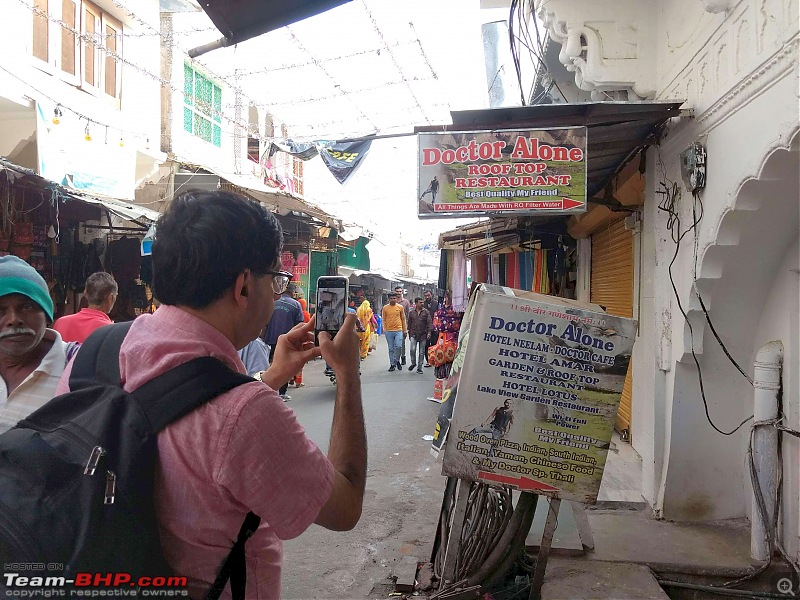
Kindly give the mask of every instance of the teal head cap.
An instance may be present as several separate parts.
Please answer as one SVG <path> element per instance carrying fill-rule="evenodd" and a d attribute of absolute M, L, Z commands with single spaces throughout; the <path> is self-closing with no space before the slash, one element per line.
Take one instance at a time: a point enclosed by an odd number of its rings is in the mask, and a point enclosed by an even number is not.
<path fill-rule="evenodd" d="M 47 316 L 50 323 L 53 321 L 54 307 L 46 282 L 36 270 L 26 262 L 13 255 L 0 256 L 0 297 L 15 293 L 26 296 L 40 306 Z"/>

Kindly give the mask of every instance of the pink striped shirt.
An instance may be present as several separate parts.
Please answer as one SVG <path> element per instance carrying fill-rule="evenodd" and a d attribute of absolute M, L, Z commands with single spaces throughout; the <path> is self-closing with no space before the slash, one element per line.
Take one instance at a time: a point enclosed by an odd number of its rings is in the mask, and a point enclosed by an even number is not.
<path fill-rule="evenodd" d="M 175 574 L 188 577 L 190 594 L 194 599 L 203 597 L 234 542 L 246 513 L 251 510 L 262 518 L 262 524 L 246 545 L 247 575 L 246 598 L 267 599 L 280 598 L 280 576 L 283 551 L 282 540 L 295 538 L 311 525 L 331 493 L 334 476 L 333 466 L 305 433 L 291 409 L 286 406 L 276 392 L 258 381 L 223 394 L 167 427 L 158 437 L 159 461 L 156 475 L 156 507 L 164 553 Z M 211 325 L 175 307 L 162 306 L 152 315 L 143 315 L 135 321 L 121 348 L 120 359 L 121 381 L 129 392 L 168 370 L 198 356 L 215 356 L 244 374 L 244 367 L 230 341 Z M 68 389 L 69 367 L 60 382 L 58 394 Z M 229 585 L 222 598 L 231 598 Z"/>

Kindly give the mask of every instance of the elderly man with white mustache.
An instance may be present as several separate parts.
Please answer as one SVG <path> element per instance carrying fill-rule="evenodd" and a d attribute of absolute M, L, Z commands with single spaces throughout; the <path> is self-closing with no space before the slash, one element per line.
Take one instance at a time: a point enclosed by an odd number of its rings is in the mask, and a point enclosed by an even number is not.
<path fill-rule="evenodd" d="M 46 327 L 53 321 L 54 307 L 45 281 L 34 268 L 16 256 L 0 256 L 0 432 L 6 431 L 52 398 L 61 375 L 64 371 L 68 346 L 57 332 Z"/>

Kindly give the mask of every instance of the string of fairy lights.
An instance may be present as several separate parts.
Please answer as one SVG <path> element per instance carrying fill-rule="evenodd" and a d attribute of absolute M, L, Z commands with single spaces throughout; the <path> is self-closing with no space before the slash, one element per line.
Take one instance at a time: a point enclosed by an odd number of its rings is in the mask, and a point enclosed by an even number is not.
<path fill-rule="evenodd" d="M 87 34 L 77 29 L 60 19 L 56 18 L 38 7 L 29 5 L 27 0 L 18 0 L 22 5 L 27 7 L 34 14 L 50 22 L 58 25 L 81 42 L 92 45 L 106 56 L 112 58 L 119 63 L 155 81 L 174 92 L 186 97 L 188 93 L 181 87 L 140 65 L 126 58 L 102 44 L 94 34 Z M 50 97 L 39 90 L 35 89 L 21 77 L 5 68 L 0 67 L 4 71 L 24 83 L 39 95 L 56 104 L 60 115 L 54 114 L 54 125 L 59 123 L 63 115 L 63 110 L 67 110 L 75 114 L 79 120 L 86 121 L 86 131 L 85 136 L 87 141 L 91 141 L 90 126 L 94 125 L 117 130 L 123 133 L 133 133 L 135 137 L 147 138 L 147 134 L 140 132 L 130 132 L 116 126 L 102 122 Z M 211 116 L 227 122 L 235 127 L 247 130 L 247 124 L 237 122 L 222 111 L 215 111 L 209 106 L 205 112 Z M 122 5 L 118 1 L 114 0 L 114 4 L 122 9 Z M 223 132 L 229 135 L 238 135 L 234 132 Z M 269 141 L 264 139 L 259 136 L 260 141 Z M 143 20 L 137 19 L 141 22 L 147 24 Z"/>
<path fill-rule="evenodd" d="M 409 81 L 419 81 L 419 78 L 406 78 L 390 50 L 401 43 L 389 45 L 384 39 L 372 14 L 368 13 L 384 44 L 382 49 L 364 51 L 362 53 L 388 51 L 400 73 L 402 79 L 367 88 L 326 96 L 295 100 L 290 102 L 263 104 L 244 94 L 237 83 L 231 84 L 230 77 L 214 73 L 206 64 L 188 58 L 185 49 L 181 48 L 176 40 L 180 37 L 216 30 L 212 27 L 198 27 L 185 29 L 175 32 L 163 32 L 146 21 L 119 0 L 111 0 L 114 6 L 143 27 L 146 31 L 131 33 L 107 34 L 101 33 L 87 34 L 25 0 L 17 0 L 35 15 L 57 25 L 74 36 L 76 42 L 92 45 L 104 55 L 156 82 L 186 99 L 190 92 L 109 48 L 103 41 L 111 36 L 128 37 L 158 37 L 167 45 L 180 51 L 186 60 L 199 65 L 203 73 L 209 75 L 212 80 L 223 82 L 233 89 L 236 95 L 251 106 L 270 108 L 322 101 L 346 96 L 373 130 L 373 135 L 382 132 L 355 102 L 353 95 L 399 85 L 407 85 L 415 103 L 426 122 L 431 123 L 418 99 L 410 88 Z M 26 84 L 31 90 L 54 104 L 53 125 L 60 123 L 65 111 L 72 113 L 81 121 L 85 121 L 84 136 L 87 141 L 92 141 L 92 128 L 105 129 L 107 142 L 109 130 L 118 131 L 120 135 L 119 144 L 123 147 L 126 138 L 132 137 L 150 142 L 148 133 L 130 130 L 103 122 L 51 97 L 32 86 L 20 76 L 10 70 L 0 67 L 3 71 Z M 249 123 L 232 117 L 225 111 L 232 106 L 221 106 L 217 109 L 203 105 L 203 113 L 228 126 L 220 128 L 220 134 L 241 138 L 245 136 L 267 143 L 282 138 L 263 135 L 253 129 Z M 432 75 L 432 79 L 437 79 L 417 35 L 416 43 Z M 305 64 L 314 64 L 327 74 L 321 61 L 311 56 L 311 60 Z M 410 127 L 418 123 L 411 123 L 404 126 L 398 125 L 382 129 L 386 131 Z M 311 127 L 316 130 L 328 125 L 337 125 L 337 120 Z M 344 57 L 329 58 L 324 61 L 340 60 Z M 248 74 L 267 73 L 266 69 L 261 72 L 253 72 Z M 433 108 L 446 105 L 434 103 Z M 192 93 L 191 100 L 199 103 Z M 325 136 L 316 135 L 317 140 Z M 302 48 L 301 42 L 296 42 Z"/>

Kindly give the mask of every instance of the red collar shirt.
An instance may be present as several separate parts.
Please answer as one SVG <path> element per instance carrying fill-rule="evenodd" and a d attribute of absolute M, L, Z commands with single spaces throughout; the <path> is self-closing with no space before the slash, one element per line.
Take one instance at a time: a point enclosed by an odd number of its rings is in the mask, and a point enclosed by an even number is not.
<path fill-rule="evenodd" d="M 55 331 L 59 332 L 64 342 L 74 342 L 83 343 L 90 334 L 95 330 L 103 326 L 108 325 L 113 323 L 106 313 L 99 310 L 88 308 L 83 308 L 78 313 L 58 318 L 52 326 Z"/>

